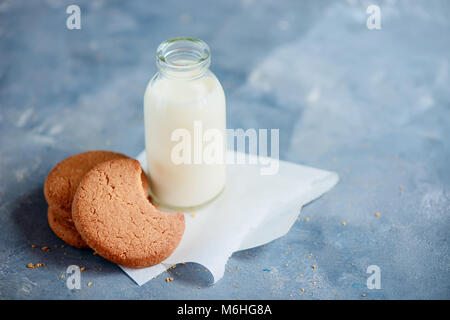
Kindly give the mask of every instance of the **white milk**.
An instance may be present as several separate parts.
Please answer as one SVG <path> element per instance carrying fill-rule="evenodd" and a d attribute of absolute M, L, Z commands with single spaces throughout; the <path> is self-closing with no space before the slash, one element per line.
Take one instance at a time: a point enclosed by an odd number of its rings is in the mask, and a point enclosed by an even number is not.
<path fill-rule="evenodd" d="M 178 70 L 177 65 L 186 66 L 193 62 L 177 60 L 170 61 L 174 68 L 167 70 L 160 66 L 160 71 L 148 84 L 144 98 L 144 109 L 146 141 L 146 148 L 151 192 L 158 202 L 174 207 L 191 207 L 203 204 L 217 196 L 225 186 L 226 174 L 225 160 L 226 136 L 226 108 L 225 97 L 221 84 L 214 75 L 205 65 L 184 70 Z M 223 156 L 220 163 L 207 164 L 198 152 L 202 152 L 208 144 L 203 135 L 209 129 L 214 129 L 221 134 L 222 139 L 219 143 Z M 181 154 L 191 160 L 187 163 L 177 164 L 173 157 L 173 147 L 180 146 L 181 138 L 173 142 L 172 133 L 179 128 L 187 129 L 182 132 L 188 133 L 190 140 L 182 139 L 190 143 L 190 158 L 186 156 L 189 152 Z"/>

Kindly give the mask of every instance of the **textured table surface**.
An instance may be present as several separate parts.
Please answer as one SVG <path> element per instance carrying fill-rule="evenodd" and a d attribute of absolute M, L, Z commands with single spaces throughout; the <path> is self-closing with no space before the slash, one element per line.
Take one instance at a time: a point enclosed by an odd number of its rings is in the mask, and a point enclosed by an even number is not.
<path fill-rule="evenodd" d="M 85 299 L 129 298 L 144 299 L 251 299 L 255 298 L 310 299 L 450 298 L 450 259 L 449 255 L 450 199 L 450 125 L 450 2 L 444 1 L 387 1 L 381 3 L 381 30 L 369 30 L 366 25 L 368 1 L 220 1 L 166 1 L 153 4 L 149 1 L 72 1 L 81 7 L 81 30 L 67 30 L 66 25 L 66 8 L 70 1 L 0 1 L 0 298 Z M 303 209 L 297 222 L 286 236 L 264 246 L 234 254 L 230 259 L 223 280 L 211 286 L 211 276 L 201 265 L 185 264 L 139 287 L 116 266 L 89 251 L 61 246 L 62 242 L 50 230 L 46 221 L 46 205 L 42 192 L 44 179 L 51 168 L 66 156 L 90 149 L 109 149 L 135 156 L 144 148 L 142 97 L 146 84 L 155 72 L 154 51 L 161 41 L 179 35 L 198 37 L 208 42 L 212 50 L 212 69 L 223 84 L 227 97 L 227 121 L 230 128 L 280 128 L 280 157 L 284 160 L 336 171 L 342 179 L 335 188 Z M 80 291 L 66 288 L 66 268 L 73 264 L 85 267 Z M 368 265 L 378 265 L 381 271 L 381 290 L 365 288 Z M 46 263 L 46 267 L 27 269 L 27 263 Z M 50 246 L 51 252 L 41 251 L 40 246 Z M 174 281 L 165 283 L 169 275 Z"/>

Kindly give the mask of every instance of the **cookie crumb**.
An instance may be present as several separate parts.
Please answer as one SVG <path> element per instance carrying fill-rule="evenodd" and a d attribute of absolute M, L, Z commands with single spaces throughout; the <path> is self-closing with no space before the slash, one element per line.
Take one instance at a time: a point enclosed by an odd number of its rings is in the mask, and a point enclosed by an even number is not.
<path fill-rule="evenodd" d="M 46 252 L 49 252 L 50 250 L 51 249 L 47 246 L 44 246 L 40 249 Z"/>
<path fill-rule="evenodd" d="M 316 269 L 317 268 L 316 265 L 312 265 L 312 269 Z"/>
<path fill-rule="evenodd" d="M 400 192 L 401 191 L 405 188 L 401 185 L 399 187 Z"/>
<path fill-rule="evenodd" d="M 92 282 L 88 282 L 87 285 L 88 286 L 92 286 L 93 283 Z"/>
<path fill-rule="evenodd" d="M 303 292 L 305 292 L 305 289 L 303 288 L 300 290 Z"/>
<path fill-rule="evenodd" d="M 360 296 L 365 297 L 366 297 L 366 293 L 364 293 Z"/>
<path fill-rule="evenodd" d="M 173 277 L 169 277 L 165 279 L 166 284 L 167 283 L 172 281 L 175 279 Z"/>
<path fill-rule="evenodd" d="M 308 257 L 308 259 L 311 259 L 312 258 L 312 254 L 309 254 Z"/>
<path fill-rule="evenodd" d="M 343 221 L 341 224 L 344 226 L 346 226 L 347 222 L 346 224 L 346 221 Z"/>
<path fill-rule="evenodd" d="M 85 271 L 87 269 L 85 267 L 81 267 L 80 270 L 81 271 Z"/>
<path fill-rule="evenodd" d="M 381 216 L 380 212 L 376 212 L 375 215 L 376 217 L 380 217 Z"/>
<path fill-rule="evenodd" d="M 38 263 L 34 265 L 33 263 L 28 263 L 27 266 L 27 268 L 31 268 L 32 269 L 41 267 L 45 267 L 47 265 L 44 263 Z"/>
<path fill-rule="evenodd" d="M 32 243 L 31 248 L 36 248 L 36 245 L 33 244 Z"/>
<path fill-rule="evenodd" d="M 305 219 L 305 222 L 309 222 L 310 220 L 309 216 L 308 218 L 307 216 Z"/>
<path fill-rule="evenodd" d="M 196 217 L 196 213 L 195 212 L 191 214 L 191 217 L 194 218 Z"/>

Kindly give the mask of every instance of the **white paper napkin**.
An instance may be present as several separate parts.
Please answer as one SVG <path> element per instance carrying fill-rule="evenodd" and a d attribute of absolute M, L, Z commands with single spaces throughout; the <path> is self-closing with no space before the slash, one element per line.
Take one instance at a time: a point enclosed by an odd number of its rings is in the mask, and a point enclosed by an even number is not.
<path fill-rule="evenodd" d="M 201 264 L 211 272 L 215 283 L 222 278 L 228 258 L 234 252 L 262 245 L 283 236 L 289 231 L 299 214 L 302 206 L 317 198 L 329 190 L 337 183 L 339 179 L 336 173 L 317 169 L 280 160 L 278 173 L 274 175 L 260 175 L 261 165 L 245 164 L 227 165 L 227 183 L 224 192 L 213 202 L 193 212 L 185 212 L 186 229 L 182 239 L 174 253 L 160 264 L 151 267 L 140 269 L 133 269 L 120 266 L 138 285 L 142 285 L 167 269 L 176 264 L 184 262 L 195 262 Z M 146 155 L 144 150 L 137 158 L 146 172 Z M 172 212 L 174 211 L 160 206 L 161 211 Z M 235 157 L 233 152 L 229 151 L 227 156 Z M 257 157 L 251 155 L 247 157 Z"/>

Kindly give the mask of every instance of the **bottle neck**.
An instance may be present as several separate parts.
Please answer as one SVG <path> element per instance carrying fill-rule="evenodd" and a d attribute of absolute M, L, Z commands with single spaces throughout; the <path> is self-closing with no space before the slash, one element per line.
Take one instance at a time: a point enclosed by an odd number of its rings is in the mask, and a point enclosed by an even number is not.
<path fill-rule="evenodd" d="M 171 78 L 184 79 L 194 79 L 203 76 L 210 66 L 210 50 L 208 45 L 201 40 L 193 38 L 174 38 L 165 41 L 159 45 L 156 54 L 156 63 L 159 70 L 163 75 Z"/>

